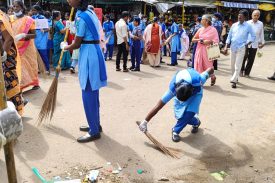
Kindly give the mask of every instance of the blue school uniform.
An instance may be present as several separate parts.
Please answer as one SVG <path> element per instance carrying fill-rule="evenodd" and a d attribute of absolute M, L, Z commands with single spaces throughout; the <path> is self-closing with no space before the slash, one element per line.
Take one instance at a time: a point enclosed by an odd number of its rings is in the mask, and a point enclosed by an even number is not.
<path fill-rule="evenodd" d="M 192 68 L 188 68 L 188 69 L 177 72 L 172 79 L 170 83 L 168 91 L 164 94 L 162 98 L 162 102 L 166 104 L 167 103 L 173 98 L 174 98 L 174 110 L 175 118 L 178 120 L 176 125 L 174 126 L 173 131 L 179 134 L 182 130 L 187 124 L 193 125 L 197 125 L 198 123 L 198 119 L 194 116 L 199 113 L 199 109 L 200 105 L 203 95 L 203 87 L 202 87 L 206 81 L 209 77 L 209 74 L 206 72 L 200 74 Z M 194 91 L 193 94 L 187 101 L 183 102 L 177 99 L 176 96 L 176 85 L 180 83 L 185 82 L 192 85 L 194 87 Z"/>
<path fill-rule="evenodd" d="M 171 41 L 171 64 L 177 64 L 177 54 L 181 49 L 180 43 L 179 32 L 179 28 L 178 24 L 177 24 L 174 22 L 171 27 L 171 34 L 177 33 L 175 34 L 178 34 L 174 36 Z"/>
<path fill-rule="evenodd" d="M 141 54 L 141 41 L 139 40 L 134 40 L 132 37 L 131 40 L 131 56 L 132 68 L 138 68 L 138 69 L 140 68 Z M 135 27 L 134 26 L 132 33 L 133 36 L 142 37 L 142 32 L 139 26 Z"/>
<path fill-rule="evenodd" d="M 82 95 L 83 103 L 87 120 L 90 128 L 89 133 L 91 135 L 95 135 L 99 133 L 100 120 L 99 113 L 99 89 L 107 85 L 107 81 L 106 68 L 105 64 L 104 57 L 99 44 L 87 44 L 83 42 L 81 45 L 79 52 L 79 61 L 78 65 L 79 69 L 79 76 L 80 86 L 82 90 Z M 96 15 L 92 10 L 86 10 L 85 12 L 78 11 L 76 17 L 76 36 L 83 38 L 83 41 L 98 41 L 99 43 L 100 37 L 99 28 L 100 24 Z"/>
<path fill-rule="evenodd" d="M 36 29 L 36 36 L 34 41 L 35 43 L 35 45 L 45 65 L 47 71 L 49 71 L 49 67 L 50 65 L 49 61 L 48 44 L 48 39 L 49 33 L 47 32 L 43 32 L 39 29 Z M 31 17 L 34 19 L 46 19 L 43 15 L 38 14 Z"/>
<path fill-rule="evenodd" d="M 113 29 L 114 31 L 114 25 L 113 21 L 105 21 L 103 24 L 103 30 L 105 33 L 105 39 L 109 39 L 107 38 L 110 37 L 109 41 L 106 45 L 107 51 L 106 49 L 105 56 L 105 60 L 107 60 L 107 56 L 109 56 L 109 59 L 111 59 L 113 55 L 114 42 L 115 38 L 114 39 L 114 34 Z"/>
<path fill-rule="evenodd" d="M 139 27 L 140 25 L 140 28 L 142 32 L 142 37 L 144 34 L 144 32 L 146 28 L 146 23 L 142 21 L 141 20 Z M 140 61 L 144 50 L 144 40 L 140 40 L 141 44 L 140 59 Z"/>

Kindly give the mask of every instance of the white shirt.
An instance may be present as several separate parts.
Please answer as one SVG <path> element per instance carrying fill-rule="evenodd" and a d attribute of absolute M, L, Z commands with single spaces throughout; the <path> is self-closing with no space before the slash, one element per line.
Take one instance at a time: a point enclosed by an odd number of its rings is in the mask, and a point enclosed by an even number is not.
<path fill-rule="evenodd" d="M 122 44 L 124 41 L 124 39 L 122 38 L 127 37 L 127 42 L 128 40 L 128 31 L 126 22 L 122 19 L 121 19 L 117 22 L 116 22 L 115 26 L 117 37 L 117 44 Z"/>
<path fill-rule="evenodd" d="M 260 21 L 259 20 L 255 23 L 254 24 L 253 20 L 250 20 L 246 22 L 248 23 L 250 24 L 250 26 L 251 24 L 255 32 L 256 36 L 255 43 L 254 41 L 251 45 L 252 48 L 258 48 L 259 44 L 259 43 L 263 44 L 265 43 L 264 36 L 264 30 L 263 23 Z"/>

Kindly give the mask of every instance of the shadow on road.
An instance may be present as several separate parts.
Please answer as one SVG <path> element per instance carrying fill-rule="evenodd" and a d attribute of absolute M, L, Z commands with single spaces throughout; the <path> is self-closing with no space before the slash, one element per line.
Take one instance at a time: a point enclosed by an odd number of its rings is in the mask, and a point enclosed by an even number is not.
<path fill-rule="evenodd" d="M 259 92 L 271 94 L 275 94 L 275 91 L 268 90 L 263 88 L 253 87 L 255 86 L 249 86 L 242 83 L 238 83 L 240 89 L 248 90 L 252 90 L 253 92 L 253 90 Z"/>
<path fill-rule="evenodd" d="M 122 87 L 122 86 L 110 81 L 108 81 L 108 88 L 114 89 L 117 90 L 123 90 L 126 88 Z"/>
<path fill-rule="evenodd" d="M 140 183 L 138 182 L 146 183 L 150 183 L 154 182 L 153 176 L 154 174 L 151 166 L 138 155 L 134 150 L 127 146 L 122 145 L 118 142 L 112 139 L 108 136 L 106 134 L 102 134 L 102 138 L 101 139 L 94 142 L 98 150 L 97 153 L 100 156 L 107 162 L 111 162 L 114 163 L 118 162 L 120 165 L 125 167 L 123 170 L 124 173 L 130 176 L 129 179 L 134 183 Z M 145 173 L 140 175 L 136 173 L 138 169 L 142 169 Z"/>
<path fill-rule="evenodd" d="M 247 97 L 247 96 L 242 94 L 227 90 L 222 89 L 219 85 L 216 85 L 212 86 L 204 86 L 203 88 L 208 91 L 217 92 L 217 94 L 220 94 L 226 96 L 230 96 L 239 97 L 244 98 L 242 97 Z"/>
<path fill-rule="evenodd" d="M 253 161 L 253 156 L 250 152 L 247 146 L 243 144 L 237 143 L 238 152 L 231 147 L 225 144 L 217 138 L 210 134 L 204 133 L 202 128 L 199 133 L 195 135 L 192 134 L 186 137 L 182 138 L 182 142 L 186 143 L 192 147 L 201 151 L 201 155 L 196 155 L 188 152 L 184 152 L 184 154 L 193 158 L 201 162 L 206 168 L 210 172 L 220 171 L 222 170 L 227 171 L 235 167 L 240 167 L 244 166 Z"/>

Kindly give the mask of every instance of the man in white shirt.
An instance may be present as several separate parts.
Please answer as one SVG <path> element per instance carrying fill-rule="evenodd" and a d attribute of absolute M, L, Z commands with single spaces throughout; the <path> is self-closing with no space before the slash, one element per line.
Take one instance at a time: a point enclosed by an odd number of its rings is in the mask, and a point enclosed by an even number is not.
<path fill-rule="evenodd" d="M 121 71 L 120 66 L 120 62 L 121 56 L 123 53 L 123 72 L 128 72 L 127 65 L 127 60 L 129 48 L 128 41 L 128 32 L 127 21 L 129 17 L 129 13 L 127 11 L 123 11 L 125 12 L 122 12 L 122 16 L 120 20 L 115 24 L 116 33 L 117 37 L 117 41 L 118 51 L 116 59 L 116 71 Z"/>
<path fill-rule="evenodd" d="M 252 14 L 252 20 L 249 20 L 248 22 L 253 28 L 255 32 L 256 36 L 256 41 L 251 44 L 247 46 L 245 55 L 242 66 L 241 72 L 241 76 L 249 77 L 251 71 L 255 58 L 257 51 L 258 48 L 261 48 L 260 49 L 264 47 L 265 40 L 264 39 L 264 29 L 263 24 L 262 22 L 258 20 L 260 16 L 260 11 L 258 10 L 254 10 Z"/>

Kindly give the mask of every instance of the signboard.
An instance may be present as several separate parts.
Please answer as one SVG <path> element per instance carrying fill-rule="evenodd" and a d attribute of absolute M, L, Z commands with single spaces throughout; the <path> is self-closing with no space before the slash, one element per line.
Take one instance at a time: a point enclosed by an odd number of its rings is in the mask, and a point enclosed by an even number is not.
<path fill-rule="evenodd" d="M 35 23 L 36 29 L 48 29 L 49 27 L 48 20 L 46 19 L 35 19 Z"/>

